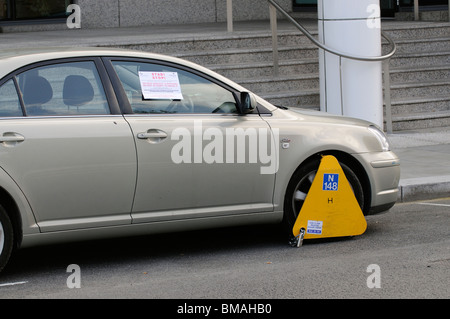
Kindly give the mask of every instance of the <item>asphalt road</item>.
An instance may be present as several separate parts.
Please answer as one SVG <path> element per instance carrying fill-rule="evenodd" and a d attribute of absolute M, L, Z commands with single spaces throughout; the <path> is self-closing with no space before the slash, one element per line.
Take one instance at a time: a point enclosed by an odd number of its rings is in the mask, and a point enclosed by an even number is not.
<path fill-rule="evenodd" d="M 0 276 L 0 299 L 48 298 L 173 298 L 182 300 L 194 298 L 233 299 L 362 298 L 450 298 L 450 198 L 432 201 L 398 204 L 387 213 L 367 217 L 368 229 L 363 235 L 350 238 L 315 241 L 305 241 L 301 248 L 291 248 L 276 226 L 241 227 L 216 230 L 101 241 L 25 249 L 18 252 L 7 268 Z M 68 288 L 79 283 L 81 288 Z M 69 265 L 78 265 L 72 268 L 67 271 Z"/>

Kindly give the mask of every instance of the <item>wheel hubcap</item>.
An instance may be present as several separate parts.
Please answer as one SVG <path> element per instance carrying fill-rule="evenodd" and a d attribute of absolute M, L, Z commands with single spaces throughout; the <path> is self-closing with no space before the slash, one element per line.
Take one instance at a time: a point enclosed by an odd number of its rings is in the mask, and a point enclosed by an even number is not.
<path fill-rule="evenodd" d="M 304 202 L 306 198 L 306 196 L 311 186 L 316 175 L 316 171 L 312 171 L 302 178 L 297 185 L 294 191 L 293 197 L 292 200 L 292 206 L 295 217 L 297 217 Z"/>

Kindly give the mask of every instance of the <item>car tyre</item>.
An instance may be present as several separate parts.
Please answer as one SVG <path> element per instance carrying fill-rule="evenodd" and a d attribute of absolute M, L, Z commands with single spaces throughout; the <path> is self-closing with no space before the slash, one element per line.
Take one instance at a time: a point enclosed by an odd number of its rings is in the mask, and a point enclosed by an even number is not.
<path fill-rule="evenodd" d="M 8 262 L 12 252 L 14 239 L 13 228 L 9 217 L 6 212 L 2 206 L 0 206 L 0 273 Z"/>
<path fill-rule="evenodd" d="M 314 159 L 299 167 L 292 176 L 287 188 L 284 201 L 284 214 L 283 223 L 289 235 L 292 235 L 292 229 L 314 179 L 320 163 L 320 159 Z M 361 184 L 357 176 L 348 166 L 341 162 L 339 163 L 350 185 L 362 210 L 364 206 L 364 192 Z"/>

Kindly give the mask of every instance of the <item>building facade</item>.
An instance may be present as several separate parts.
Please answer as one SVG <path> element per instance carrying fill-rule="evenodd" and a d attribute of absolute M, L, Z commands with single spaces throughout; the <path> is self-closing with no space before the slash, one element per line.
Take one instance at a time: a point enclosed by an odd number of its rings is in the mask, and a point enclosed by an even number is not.
<path fill-rule="evenodd" d="M 227 16 L 226 7 L 226 0 L 171 0 L 169 6 L 167 1 L 158 0 L 38 0 L 0 0 L 0 24 L 55 23 L 67 17 L 66 9 L 69 4 L 77 4 L 81 7 L 82 28 L 126 27 L 148 25 L 224 22 Z M 262 0 L 233 0 L 233 18 L 237 21 L 248 21 L 269 18 L 268 5 L 261 5 Z M 280 5 L 291 12 L 293 8 L 293 0 L 279 0 Z"/>
<path fill-rule="evenodd" d="M 24 25 L 63 24 L 67 18 L 66 8 L 71 4 L 77 4 L 81 7 L 82 27 L 87 28 L 123 27 L 150 25 L 224 22 L 227 16 L 226 7 L 226 0 L 173 0 L 169 2 L 160 0 L 18 0 L 0 0 L 0 25 Z M 269 18 L 269 10 L 264 0 L 233 0 L 233 20 L 238 21 L 249 21 Z M 393 16 L 396 12 L 411 11 L 415 0 L 380 0 L 382 16 Z M 317 0 L 278 0 L 279 4 L 288 12 L 298 11 L 309 12 L 317 11 Z M 425 9 L 442 8 L 448 6 L 448 0 L 420 0 L 419 5 Z"/>

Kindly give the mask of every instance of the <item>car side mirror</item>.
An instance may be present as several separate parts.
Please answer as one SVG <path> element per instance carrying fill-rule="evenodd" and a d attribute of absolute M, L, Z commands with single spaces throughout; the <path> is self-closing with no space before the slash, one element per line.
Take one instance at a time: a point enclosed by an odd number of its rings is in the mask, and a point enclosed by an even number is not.
<path fill-rule="evenodd" d="M 255 109 L 257 105 L 257 101 L 255 95 L 249 92 L 241 92 L 240 101 L 240 113 L 242 114 L 246 114 L 250 113 Z"/>

